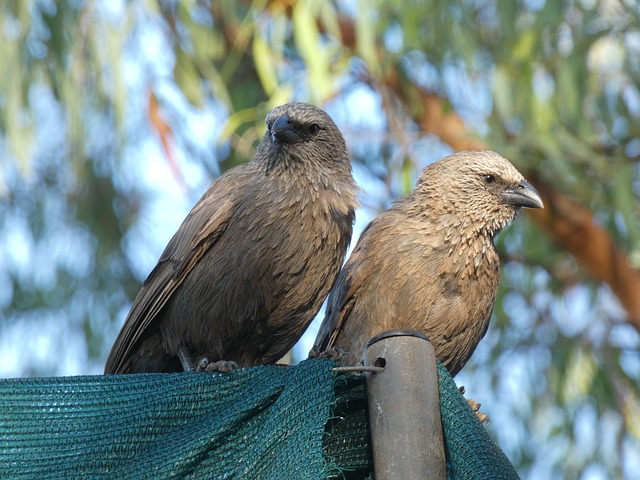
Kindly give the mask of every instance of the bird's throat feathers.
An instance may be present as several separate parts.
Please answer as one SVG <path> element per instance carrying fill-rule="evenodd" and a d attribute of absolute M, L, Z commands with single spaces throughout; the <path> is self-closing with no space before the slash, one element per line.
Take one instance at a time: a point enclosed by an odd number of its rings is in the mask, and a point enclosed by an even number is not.
<path fill-rule="evenodd" d="M 281 206 L 288 205 L 294 210 L 301 212 L 306 209 L 318 209 L 327 213 L 336 213 L 340 215 L 351 215 L 358 205 L 357 196 L 358 189 L 349 171 L 318 161 L 312 169 L 306 164 L 311 160 L 298 158 L 294 155 L 283 155 L 275 161 L 258 163 L 259 174 L 264 175 L 264 182 L 277 189 L 280 197 Z"/>

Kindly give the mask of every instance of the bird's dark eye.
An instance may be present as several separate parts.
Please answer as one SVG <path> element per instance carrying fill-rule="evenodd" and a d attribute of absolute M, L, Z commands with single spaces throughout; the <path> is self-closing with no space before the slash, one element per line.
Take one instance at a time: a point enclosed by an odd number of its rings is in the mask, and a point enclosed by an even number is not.
<path fill-rule="evenodd" d="M 495 176 L 490 174 L 486 174 L 482 176 L 482 177 L 485 183 L 490 184 L 495 182 Z"/>
<path fill-rule="evenodd" d="M 316 135 L 320 131 L 320 127 L 319 125 L 314 123 L 315 124 L 310 124 L 307 129 L 309 134 L 312 135 Z"/>

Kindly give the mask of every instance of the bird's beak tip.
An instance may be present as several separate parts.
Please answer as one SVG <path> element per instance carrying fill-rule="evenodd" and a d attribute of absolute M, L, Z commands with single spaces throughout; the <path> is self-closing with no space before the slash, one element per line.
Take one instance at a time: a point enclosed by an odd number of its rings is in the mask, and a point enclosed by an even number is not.
<path fill-rule="evenodd" d="M 505 203 L 518 207 L 529 208 L 545 208 L 541 197 L 538 191 L 529 183 L 525 179 L 521 180 L 516 188 L 507 190 L 502 194 L 502 198 Z"/>

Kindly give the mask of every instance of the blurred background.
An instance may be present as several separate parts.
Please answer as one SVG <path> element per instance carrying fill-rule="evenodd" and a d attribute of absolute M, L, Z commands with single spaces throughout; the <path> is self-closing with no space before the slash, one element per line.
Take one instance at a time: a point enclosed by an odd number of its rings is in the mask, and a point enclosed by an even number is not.
<path fill-rule="evenodd" d="M 549 0 L 315 1 L 311 0 L 183 1 L 24 0 L 0 5 L 0 377 L 98 374 L 139 287 L 182 220 L 212 180 L 222 172 L 250 158 L 264 130 L 264 115 L 274 106 L 294 100 L 315 103 L 329 112 L 345 135 L 352 154 L 354 175 L 363 190 L 353 243 L 368 221 L 411 188 L 422 167 L 455 150 L 490 148 L 509 158 L 543 194 L 546 209 L 525 213 L 496 239 L 502 262 L 501 291 L 488 334 L 457 380 L 491 417 L 490 432 L 524 478 L 637 478 L 640 464 L 640 5 L 634 0 Z M 305 358 L 318 326 L 317 320 L 292 354 L 296 361 Z"/>

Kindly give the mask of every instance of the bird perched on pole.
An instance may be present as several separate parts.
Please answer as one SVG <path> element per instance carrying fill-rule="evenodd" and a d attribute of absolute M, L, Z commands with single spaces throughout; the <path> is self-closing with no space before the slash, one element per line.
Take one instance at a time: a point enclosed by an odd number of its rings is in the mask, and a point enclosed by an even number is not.
<path fill-rule="evenodd" d="M 337 276 L 351 238 L 357 189 L 351 174 L 351 167 L 343 137 L 331 118 L 319 108 L 304 103 L 293 103 L 277 107 L 266 116 L 266 131 L 251 161 L 228 171 L 216 180 L 193 208 L 168 244 L 137 296 L 107 360 L 104 373 L 169 372 L 224 365 L 228 361 L 243 366 L 274 363 L 294 345 L 316 314 Z"/>
<path fill-rule="evenodd" d="M 411 193 L 374 219 L 365 229 L 330 293 L 326 314 L 311 354 L 316 354 L 332 349 L 352 354 L 344 363 L 354 363 L 361 354 L 368 339 L 386 330 L 406 329 L 424 332 L 434 346 L 436 355 L 454 377 L 464 366 L 487 330 L 499 285 L 499 258 L 494 246 L 494 236 L 512 222 L 521 207 L 543 208 L 541 197 L 508 160 L 491 151 L 465 151 L 446 157 L 426 167 Z"/>

